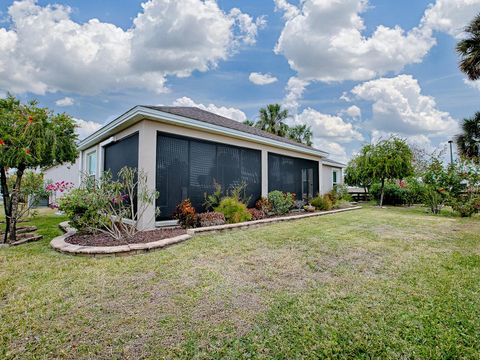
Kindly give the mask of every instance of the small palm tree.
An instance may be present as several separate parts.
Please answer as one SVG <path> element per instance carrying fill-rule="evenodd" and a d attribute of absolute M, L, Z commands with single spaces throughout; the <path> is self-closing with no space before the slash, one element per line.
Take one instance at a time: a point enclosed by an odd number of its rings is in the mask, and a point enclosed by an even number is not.
<path fill-rule="evenodd" d="M 462 130 L 462 134 L 458 135 L 456 139 L 458 150 L 461 156 L 467 159 L 471 159 L 478 164 L 480 164 L 480 112 L 476 112 L 474 116 L 471 118 L 464 119 L 461 125 Z"/>
<path fill-rule="evenodd" d="M 479 13 L 465 29 L 467 37 L 458 42 L 456 49 L 461 58 L 459 65 L 461 71 L 465 73 L 470 80 L 474 81 L 480 78 L 480 15 Z"/>
<path fill-rule="evenodd" d="M 311 128 L 305 124 L 301 125 L 297 125 L 289 128 L 288 131 L 288 137 L 293 140 L 304 144 L 308 146 L 312 146 L 312 138 L 313 134 Z"/>
<path fill-rule="evenodd" d="M 283 122 L 289 117 L 288 109 L 282 109 L 280 104 L 269 104 L 266 108 L 262 108 L 259 110 L 260 118 L 256 125 L 260 129 L 271 133 L 283 137 L 287 135 L 288 125 Z"/>

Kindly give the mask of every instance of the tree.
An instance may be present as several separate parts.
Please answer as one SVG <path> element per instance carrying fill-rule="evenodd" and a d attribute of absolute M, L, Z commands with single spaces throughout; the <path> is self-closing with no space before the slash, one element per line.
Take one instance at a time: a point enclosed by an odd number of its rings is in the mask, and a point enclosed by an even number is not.
<path fill-rule="evenodd" d="M 350 160 L 345 170 L 345 178 L 344 180 L 347 185 L 354 186 L 358 186 L 363 188 L 366 194 L 370 192 L 370 187 L 373 182 L 373 173 L 371 164 L 369 160 L 369 156 L 371 153 L 373 145 L 368 144 L 363 146 L 358 155 L 357 155 Z"/>
<path fill-rule="evenodd" d="M 461 125 L 462 133 L 456 137 L 456 142 L 458 150 L 462 158 L 470 160 L 477 164 L 480 164 L 480 112 L 476 112 L 474 116 L 471 118 L 464 119 Z"/>
<path fill-rule="evenodd" d="M 251 127 L 255 126 L 255 122 L 251 120 L 247 119 L 243 121 L 243 124 L 249 126 L 253 126 Z"/>
<path fill-rule="evenodd" d="M 305 124 L 301 125 L 298 125 L 291 127 L 288 128 L 287 133 L 288 137 L 293 140 L 304 144 L 308 146 L 312 146 L 312 138 L 313 134 L 311 128 Z"/>
<path fill-rule="evenodd" d="M 0 99 L 0 179 L 6 219 L 6 224 L 4 241 L 14 242 L 16 238 L 16 225 L 19 218 L 18 208 L 23 176 L 27 169 L 35 170 L 39 167 L 43 167 L 75 161 L 78 154 L 76 146 L 77 135 L 75 133 L 75 124 L 72 118 L 65 114 L 55 114 L 46 108 L 40 108 L 35 100 L 24 105 L 12 95 L 8 95 L 5 99 Z M 16 180 L 12 187 L 8 185 L 7 177 L 8 169 L 15 169 Z"/>
<path fill-rule="evenodd" d="M 405 140 L 394 137 L 388 139 L 379 141 L 377 144 L 371 146 L 367 154 L 372 178 L 380 182 L 381 186 L 380 192 L 381 192 L 379 206 L 383 205 L 384 192 L 385 182 L 388 180 L 401 180 L 413 174 L 413 153 Z"/>
<path fill-rule="evenodd" d="M 461 58 L 459 64 L 460 70 L 466 74 L 470 80 L 474 81 L 480 78 L 480 14 L 478 14 L 465 29 L 466 37 L 458 42 L 456 49 Z"/>
<path fill-rule="evenodd" d="M 289 117 L 288 109 L 282 109 L 280 104 L 270 104 L 265 108 L 261 108 L 259 111 L 260 118 L 256 125 L 260 129 L 271 133 L 280 136 L 284 137 L 287 135 L 288 125 L 283 122 Z"/>

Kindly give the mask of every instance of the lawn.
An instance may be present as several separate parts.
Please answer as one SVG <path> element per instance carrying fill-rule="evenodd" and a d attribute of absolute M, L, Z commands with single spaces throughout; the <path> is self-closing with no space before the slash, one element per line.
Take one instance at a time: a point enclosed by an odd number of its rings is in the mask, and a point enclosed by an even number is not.
<path fill-rule="evenodd" d="M 13 248 L 0 249 L 0 358 L 287 358 L 312 358 L 327 357 L 350 358 L 478 358 L 480 344 L 480 220 L 428 215 L 423 209 L 392 208 L 382 209 L 367 206 L 362 210 L 265 226 L 260 228 L 198 236 L 187 242 L 153 253 L 128 257 L 96 259 L 63 255 L 52 251 L 47 244 L 59 232 L 56 227 L 62 218 L 44 214 L 34 221 L 46 237 L 42 241 Z"/>

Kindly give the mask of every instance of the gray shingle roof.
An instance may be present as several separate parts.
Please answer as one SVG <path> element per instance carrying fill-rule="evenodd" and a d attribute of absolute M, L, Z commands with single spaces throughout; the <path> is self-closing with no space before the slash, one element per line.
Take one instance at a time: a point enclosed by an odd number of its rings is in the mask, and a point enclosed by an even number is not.
<path fill-rule="evenodd" d="M 161 106 L 154 106 L 144 105 L 144 107 L 192 119 L 227 128 L 278 141 L 312 150 L 316 150 L 323 153 L 323 151 L 308 146 L 286 138 L 275 135 L 259 129 L 219 115 L 194 107 Z"/>

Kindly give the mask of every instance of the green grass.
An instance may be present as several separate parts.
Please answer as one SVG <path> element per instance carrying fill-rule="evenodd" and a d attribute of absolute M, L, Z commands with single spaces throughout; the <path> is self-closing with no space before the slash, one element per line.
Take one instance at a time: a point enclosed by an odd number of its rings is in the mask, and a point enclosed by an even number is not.
<path fill-rule="evenodd" d="M 47 242 L 60 231 L 56 227 L 63 218 L 45 214 L 33 221 L 45 237 L 42 241 L 17 247 L 0 249 L 0 358 L 313 358 L 478 358 L 480 343 L 480 220 L 427 215 L 423 209 L 392 208 L 382 209 L 367 206 L 362 210 L 265 226 L 261 228 L 198 236 L 187 242 L 153 253 L 129 257 L 97 259 L 62 255 L 51 250 Z"/>

